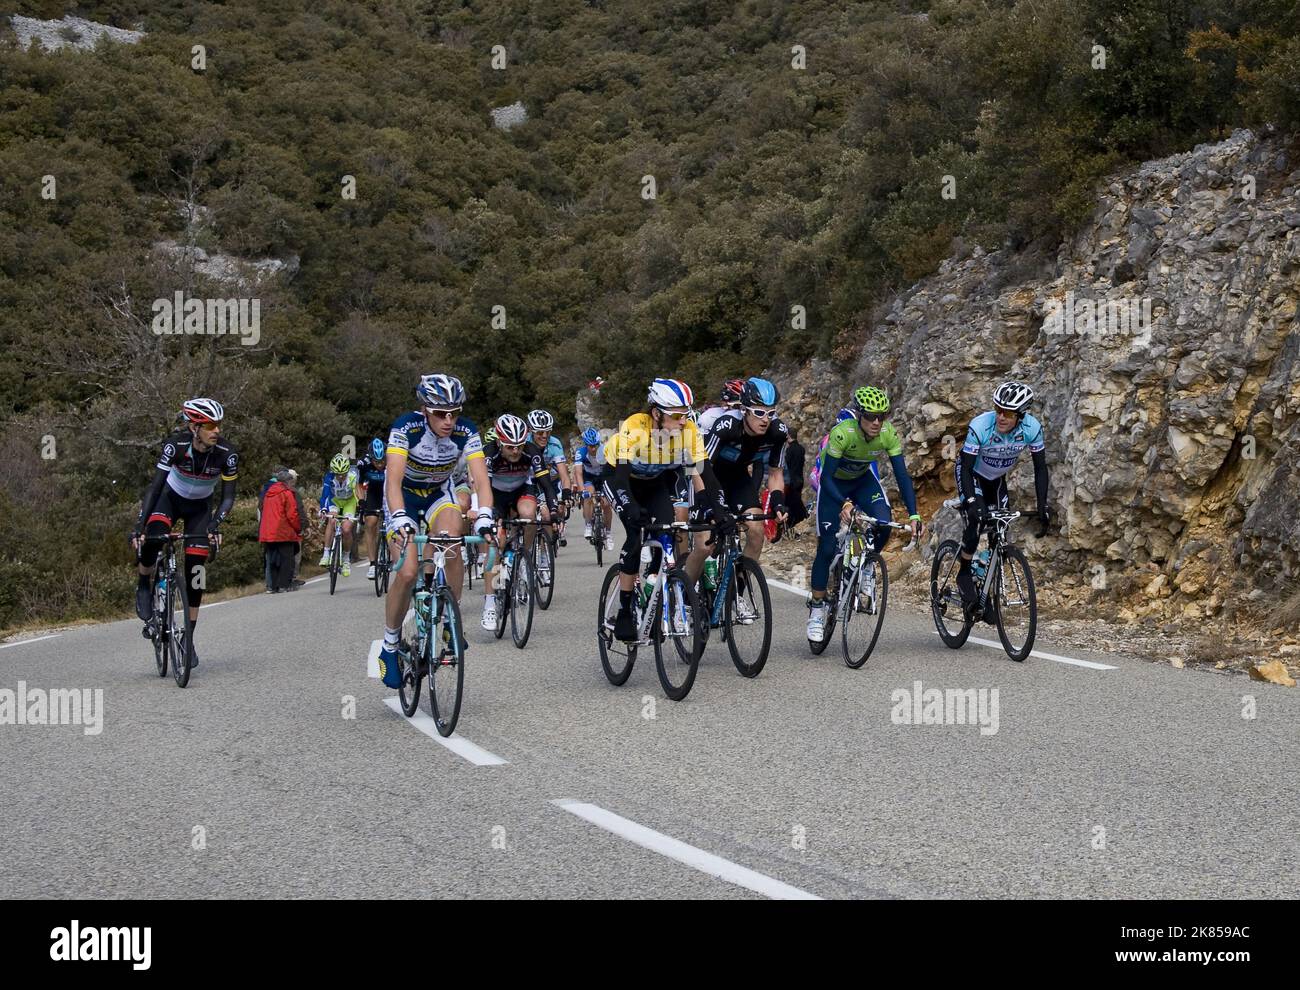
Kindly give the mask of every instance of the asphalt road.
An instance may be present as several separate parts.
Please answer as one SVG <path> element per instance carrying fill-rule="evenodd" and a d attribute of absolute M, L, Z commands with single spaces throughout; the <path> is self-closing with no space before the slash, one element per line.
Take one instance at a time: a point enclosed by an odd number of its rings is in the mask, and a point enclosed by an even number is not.
<path fill-rule="evenodd" d="M 774 644 L 765 672 L 752 681 L 738 677 L 723 644 L 712 639 L 691 696 L 679 704 L 663 698 L 651 656 L 642 656 L 626 686 L 611 687 L 601 672 L 594 639 L 595 599 L 603 570 L 580 537 L 561 552 L 556 601 L 538 616 L 525 651 L 473 627 L 458 739 L 474 744 L 479 764 L 441 744 L 386 703 L 396 697 L 369 673 L 372 642 L 382 635 L 382 610 L 360 566 L 332 598 L 319 580 L 295 594 L 256 596 L 204 607 L 196 639 L 203 661 L 185 691 L 155 674 L 151 648 L 134 620 L 67 630 L 51 638 L 0 648 L 0 689 L 101 688 L 103 727 L 0 724 L 5 800 L 0 803 L 0 889 L 6 897 L 228 897 L 745 898 L 1296 897 L 1300 692 L 1230 676 L 1055 648 L 1042 630 L 1035 649 L 1100 665 L 1080 666 L 1035 655 L 1022 665 L 973 642 L 955 653 L 942 646 L 928 617 L 891 609 L 874 656 L 862 670 L 847 670 L 833 645 L 821 658 L 808 653 L 801 596 L 773 586 Z M 998 689 L 998 726 L 897 724 L 895 690 L 925 688 Z M 482 606 L 478 586 L 464 598 L 472 628 Z M 978 627 L 975 636 L 997 641 L 992 627 Z"/>

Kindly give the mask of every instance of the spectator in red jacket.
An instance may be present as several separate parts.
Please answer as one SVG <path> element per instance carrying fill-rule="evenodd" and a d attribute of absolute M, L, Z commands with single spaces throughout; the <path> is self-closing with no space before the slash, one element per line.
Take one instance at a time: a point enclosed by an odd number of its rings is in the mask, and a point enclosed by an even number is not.
<path fill-rule="evenodd" d="M 296 498 L 289 484 L 290 476 L 288 469 L 278 468 L 274 474 L 275 480 L 267 489 L 263 498 L 258 540 L 263 543 L 270 563 L 272 593 L 280 593 L 290 588 L 293 574 L 294 557 L 301 535 L 303 520 Z"/>

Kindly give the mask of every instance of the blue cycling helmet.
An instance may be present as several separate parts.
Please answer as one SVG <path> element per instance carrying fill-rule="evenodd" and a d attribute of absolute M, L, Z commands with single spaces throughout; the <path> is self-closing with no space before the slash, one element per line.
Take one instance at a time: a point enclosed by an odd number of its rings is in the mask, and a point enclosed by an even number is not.
<path fill-rule="evenodd" d="M 778 404 L 779 396 L 775 385 L 768 380 L 756 377 L 751 377 L 745 381 L 741 395 L 742 404 L 749 407 L 770 407 Z"/>
<path fill-rule="evenodd" d="M 855 411 L 846 407 L 841 409 L 837 415 L 836 420 L 837 424 L 844 421 L 857 418 Z"/>
<path fill-rule="evenodd" d="M 371 458 L 375 461 L 380 461 L 385 459 L 385 442 L 381 439 L 377 437 L 372 439 L 370 446 Z"/>
<path fill-rule="evenodd" d="M 588 428 L 582 432 L 581 438 L 583 443 L 589 446 L 596 446 L 599 442 L 599 434 L 595 428 Z"/>
<path fill-rule="evenodd" d="M 466 397 L 463 385 L 457 377 L 442 374 L 423 375 L 416 387 L 416 394 L 426 408 L 443 410 L 463 407 Z"/>

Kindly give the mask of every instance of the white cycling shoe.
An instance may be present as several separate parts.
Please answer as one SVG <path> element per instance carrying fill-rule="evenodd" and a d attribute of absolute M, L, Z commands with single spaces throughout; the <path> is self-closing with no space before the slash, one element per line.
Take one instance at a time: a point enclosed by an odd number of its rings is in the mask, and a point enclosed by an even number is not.
<path fill-rule="evenodd" d="M 828 609 L 825 603 L 814 604 L 810 599 L 809 606 L 810 614 L 807 626 L 807 639 L 813 642 L 820 642 L 824 639 L 826 618 Z"/>
<path fill-rule="evenodd" d="M 488 631 L 495 632 L 497 621 L 497 616 L 495 596 L 490 596 L 485 599 L 481 623 L 482 628 Z"/>
<path fill-rule="evenodd" d="M 584 526 L 584 538 L 591 539 L 592 535 L 592 524 L 587 522 Z"/>
<path fill-rule="evenodd" d="M 368 566 L 367 576 L 366 574 L 368 580 L 374 578 L 376 573 L 376 567 L 373 563 Z"/>
<path fill-rule="evenodd" d="M 746 597 L 741 596 L 736 599 L 736 606 L 735 611 L 738 622 L 742 624 L 751 624 L 757 619 L 757 613 Z"/>

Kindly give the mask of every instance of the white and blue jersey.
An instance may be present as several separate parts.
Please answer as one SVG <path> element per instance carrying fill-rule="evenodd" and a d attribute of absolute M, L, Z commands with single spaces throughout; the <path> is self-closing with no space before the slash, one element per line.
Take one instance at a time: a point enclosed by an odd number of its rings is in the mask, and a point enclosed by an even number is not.
<path fill-rule="evenodd" d="M 406 461 L 402 484 L 404 489 L 418 493 L 427 493 L 446 484 L 453 475 L 467 470 L 469 461 L 483 457 L 483 445 L 475 425 L 465 417 L 459 417 L 450 436 L 440 437 L 430 429 L 423 413 L 414 411 L 403 415 L 394 422 L 388 438 L 387 454 L 404 454 Z"/>
<path fill-rule="evenodd" d="M 603 477 L 607 469 L 607 465 L 604 459 L 603 445 L 599 444 L 589 446 L 580 442 L 575 449 L 574 462 L 581 467 L 583 472 L 584 484 L 598 484 Z"/>
<path fill-rule="evenodd" d="M 1032 415 L 1027 415 L 1006 435 L 996 433 L 996 412 L 988 411 L 971 420 L 962 453 L 977 455 L 974 473 L 988 480 L 995 480 L 1006 474 L 1016 463 L 1021 453 L 1027 448 L 1034 454 L 1045 450 L 1043 429 L 1039 421 Z"/>

